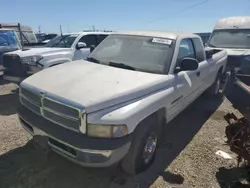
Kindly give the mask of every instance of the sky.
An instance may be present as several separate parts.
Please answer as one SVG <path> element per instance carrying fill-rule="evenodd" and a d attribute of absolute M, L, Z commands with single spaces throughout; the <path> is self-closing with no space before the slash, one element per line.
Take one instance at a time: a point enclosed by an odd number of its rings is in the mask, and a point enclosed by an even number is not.
<path fill-rule="evenodd" d="M 235 16 L 250 16 L 250 0 L 124 0 L 122 1 L 114 0 L 40 0 L 14 0 L 10 1 L 0 1 L 0 14 L 1 22 L 21 23 L 32 27 L 36 33 L 40 25 L 41 32 L 59 32 L 60 25 L 62 25 L 63 32 L 77 32 L 95 27 L 95 29 L 120 30 L 160 30 L 194 32 L 208 32 L 212 31 L 214 25 L 217 20 L 224 17 Z"/>

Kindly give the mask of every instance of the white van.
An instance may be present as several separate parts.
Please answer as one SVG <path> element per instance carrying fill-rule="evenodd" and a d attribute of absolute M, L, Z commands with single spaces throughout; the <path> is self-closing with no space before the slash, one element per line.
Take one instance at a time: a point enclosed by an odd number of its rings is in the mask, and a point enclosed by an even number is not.
<path fill-rule="evenodd" d="M 241 64 L 247 62 L 247 64 L 250 64 L 250 16 L 245 16 L 247 17 L 234 17 L 224 18 L 218 21 L 215 26 L 213 31 L 207 44 L 208 48 L 213 48 L 224 49 L 227 51 L 228 55 L 228 65 L 231 66 L 236 67 L 240 67 Z"/>

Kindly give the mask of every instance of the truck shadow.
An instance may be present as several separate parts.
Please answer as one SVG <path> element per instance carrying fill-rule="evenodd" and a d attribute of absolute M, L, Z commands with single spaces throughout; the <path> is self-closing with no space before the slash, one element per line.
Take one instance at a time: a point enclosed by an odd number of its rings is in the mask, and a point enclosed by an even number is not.
<path fill-rule="evenodd" d="M 152 166 L 146 171 L 134 177 L 129 177 L 120 172 L 117 168 L 113 167 L 102 169 L 98 169 L 84 168 L 74 164 L 54 154 L 47 155 L 39 149 L 35 148 L 33 141 L 29 141 L 26 145 L 13 150 L 0 156 L 0 187 L 18 187 L 22 188 L 27 187 L 58 187 L 62 188 L 89 187 L 127 187 L 131 188 L 136 187 L 150 187 L 156 180 L 160 176 L 167 182 L 171 184 L 181 184 L 184 182 L 184 178 L 178 174 L 173 174 L 165 170 L 180 153 L 190 142 L 203 125 L 216 110 L 222 102 L 223 100 L 219 99 L 208 100 L 201 97 L 191 106 L 182 113 L 173 121 L 168 125 L 164 131 L 164 146 L 158 149 L 156 159 Z"/>
<path fill-rule="evenodd" d="M 17 94 L 7 93 L 9 94 L 0 95 L 0 115 L 6 115 L 4 116 L 11 115 L 18 113 L 17 112 L 17 108 L 19 100 L 19 98 Z"/>
<path fill-rule="evenodd" d="M 220 185 L 221 188 L 250 188 L 250 167 L 237 167 L 239 168 L 234 168 L 228 169 L 224 168 L 220 168 L 216 175 L 217 180 Z"/>

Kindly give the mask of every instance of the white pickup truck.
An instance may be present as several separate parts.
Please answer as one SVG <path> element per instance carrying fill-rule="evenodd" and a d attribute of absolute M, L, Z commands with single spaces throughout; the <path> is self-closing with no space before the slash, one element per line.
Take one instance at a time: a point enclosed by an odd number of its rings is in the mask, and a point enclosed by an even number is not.
<path fill-rule="evenodd" d="M 174 118 L 205 91 L 216 96 L 219 92 L 221 76 L 224 72 L 227 61 L 227 55 L 225 51 L 215 50 L 210 51 L 209 57 L 206 56 L 201 38 L 194 34 L 174 32 L 142 31 L 129 31 L 110 34 L 86 59 L 64 64 L 40 72 L 24 80 L 20 85 L 20 100 L 21 104 L 18 112 L 21 124 L 28 132 L 36 138 L 40 137 L 53 151 L 83 166 L 98 167 L 110 166 L 119 162 L 123 170 L 130 174 L 135 174 L 147 168 L 154 159 L 156 146 L 160 143 L 162 127 Z"/>
<path fill-rule="evenodd" d="M 19 83 L 24 79 L 29 76 L 43 69 L 60 64 L 76 60 L 84 59 L 88 56 L 90 52 L 90 48 L 96 46 L 104 39 L 110 34 L 106 32 L 82 32 L 80 33 L 70 33 L 57 36 L 48 43 L 41 48 L 37 48 L 25 49 L 7 53 L 3 54 L 3 61 L 4 73 L 3 78 L 4 80 Z"/>

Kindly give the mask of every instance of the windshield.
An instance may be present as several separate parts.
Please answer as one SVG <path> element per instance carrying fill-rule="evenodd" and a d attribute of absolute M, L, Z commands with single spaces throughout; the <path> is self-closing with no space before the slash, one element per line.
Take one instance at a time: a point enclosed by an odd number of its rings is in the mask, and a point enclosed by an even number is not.
<path fill-rule="evenodd" d="M 49 41 L 46 45 L 43 46 L 48 47 L 52 47 L 67 48 L 71 48 L 73 43 L 74 43 L 75 39 L 79 36 L 77 35 L 62 35 L 58 36 Z"/>
<path fill-rule="evenodd" d="M 213 32 L 209 42 L 208 45 L 212 47 L 227 48 L 250 48 L 250 29 L 232 29 L 230 30 L 216 30 Z"/>
<path fill-rule="evenodd" d="M 115 35 L 110 35 L 91 53 L 88 59 L 93 60 L 102 64 L 111 65 L 119 64 L 123 66 L 118 66 L 116 67 L 124 68 L 146 72 L 154 73 L 158 73 L 162 74 L 166 72 L 166 68 L 169 68 L 171 61 L 174 49 L 174 41 L 170 39 L 157 38 L 142 36 Z"/>
<path fill-rule="evenodd" d="M 16 36 L 14 31 L 4 30 L 0 30 L 0 47 L 4 47 L 2 46 L 8 47 L 6 46 L 10 47 L 14 47 L 19 49 L 20 48 L 20 44 Z"/>

